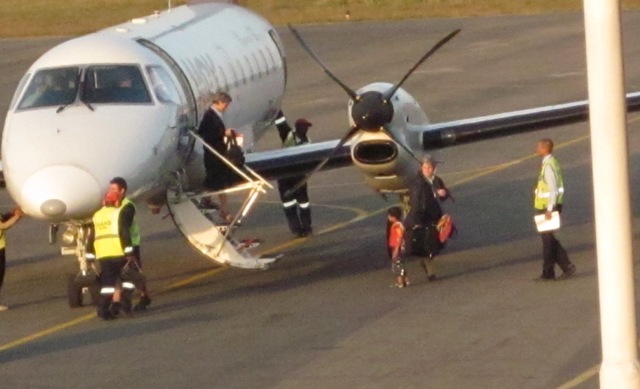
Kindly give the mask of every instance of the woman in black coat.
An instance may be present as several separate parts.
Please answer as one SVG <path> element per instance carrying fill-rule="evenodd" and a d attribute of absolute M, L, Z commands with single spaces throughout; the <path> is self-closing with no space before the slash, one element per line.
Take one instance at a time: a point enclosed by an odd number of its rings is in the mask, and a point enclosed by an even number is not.
<path fill-rule="evenodd" d="M 411 254 L 413 251 L 412 244 L 424 244 L 426 248 L 426 255 L 421 257 L 421 265 L 424 269 L 430 281 L 436 280 L 436 276 L 433 263 L 433 259 L 441 247 L 438 237 L 436 226 L 443 214 L 439 199 L 445 199 L 450 195 L 439 177 L 435 176 L 436 161 L 432 157 L 428 156 L 423 159 L 421 168 L 409 188 L 409 210 L 404 222 L 406 231 L 405 243 L 407 252 Z M 423 243 L 418 239 L 414 242 L 414 229 L 419 229 L 424 228 L 426 232 Z"/>
<path fill-rule="evenodd" d="M 201 138 L 211 147 L 224 156 L 226 150 L 225 138 L 234 135 L 231 129 L 226 128 L 221 116 L 227 109 L 232 100 L 230 96 L 224 92 L 218 92 L 212 96 L 212 103 L 210 107 L 204 114 L 197 131 Z M 218 191 L 233 186 L 237 176 L 235 172 L 219 158 L 213 154 L 205 147 L 204 152 L 204 165 L 206 173 L 204 184 L 205 189 L 212 191 Z M 229 222 L 233 219 L 228 210 L 226 193 L 219 194 L 220 203 L 219 208 L 220 216 L 224 219 Z M 215 207 L 210 198 L 203 198 L 201 203 L 203 207 Z"/>

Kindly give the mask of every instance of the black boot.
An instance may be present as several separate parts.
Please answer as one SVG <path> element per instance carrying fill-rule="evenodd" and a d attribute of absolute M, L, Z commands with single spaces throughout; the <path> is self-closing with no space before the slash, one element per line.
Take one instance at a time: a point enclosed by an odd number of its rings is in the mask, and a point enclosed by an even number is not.
<path fill-rule="evenodd" d="M 284 211 L 290 230 L 294 235 L 298 236 L 302 236 L 304 232 L 298 215 L 297 209 L 294 205 L 289 207 L 284 207 Z"/>
<path fill-rule="evenodd" d="M 122 300 L 120 304 L 120 312 L 121 312 L 127 317 L 131 317 L 132 315 L 132 304 L 131 297 L 132 299 L 133 290 L 129 289 L 123 289 L 122 296 Z"/>
<path fill-rule="evenodd" d="M 97 305 L 97 315 L 100 319 L 105 320 L 110 320 L 116 318 L 113 314 L 110 309 L 111 301 L 111 296 L 107 296 L 101 295 L 99 303 Z"/>
<path fill-rule="evenodd" d="M 146 295 L 142 295 L 140 298 L 139 302 L 134 306 L 133 311 L 137 312 L 146 310 L 147 306 L 151 304 L 151 299 Z"/>
<path fill-rule="evenodd" d="M 299 218 L 302 230 L 304 236 L 308 236 L 312 235 L 311 216 L 311 211 L 309 207 L 305 207 L 299 207 Z"/>

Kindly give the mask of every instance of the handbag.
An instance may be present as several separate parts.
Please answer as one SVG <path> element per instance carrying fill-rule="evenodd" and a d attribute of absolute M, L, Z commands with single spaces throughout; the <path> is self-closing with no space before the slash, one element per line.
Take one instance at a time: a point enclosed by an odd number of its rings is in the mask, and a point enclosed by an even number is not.
<path fill-rule="evenodd" d="M 457 229 L 450 215 L 446 214 L 442 216 L 437 225 L 436 228 L 438 232 L 438 238 L 439 242 L 443 244 L 450 238 L 457 233 Z"/>
<path fill-rule="evenodd" d="M 128 260 L 121 270 L 121 279 L 124 281 L 128 281 L 134 284 L 136 288 L 141 289 L 146 283 L 146 277 L 142 273 L 140 269 L 135 261 Z"/>
<path fill-rule="evenodd" d="M 243 149 L 238 145 L 236 139 L 235 132 L 233 132 L 231 137 L 227 137 L 225 157 L 234 165 L 240 167 L 244 166 L 245 162 L 245 158 Z"/>

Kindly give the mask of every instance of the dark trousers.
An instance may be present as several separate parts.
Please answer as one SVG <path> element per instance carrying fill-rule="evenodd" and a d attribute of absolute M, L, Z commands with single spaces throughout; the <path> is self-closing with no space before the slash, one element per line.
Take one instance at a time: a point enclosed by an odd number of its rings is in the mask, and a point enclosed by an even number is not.
<path fill-rule="evenodd" d="M 206 176 L 204 183 L 205 188 L 209 190 L 221 190 L 233 186 L 239 177 L 228 165 L 219 158 L 211 153 L 209 150 L 205 150 L 204 161 Z"/>
<path fill-rule="evenodd" d="M 122 276 L 124 281 L 128 281 L 132 282 L 142 295 L 147 295 L 146 281 L 146 277 L 142 274 L 142 267 L 140 246 L 133 246 L 133 255 L 135 258 L 134 263 L 129 263 L 123 267 Z"/>
<path fill-rule="evenodd" d="M 126 262 L 125 257 L 113 257 L 115 258 L 103 259 L 100 260 L 100 283 L 101 287 L 100 294 L 100 300 L 97 307 L 99 316 L 103 317 L 106 313 L 111 302 L 115 289 L 118 288 L 122 280 L 121 277 L 122 270 Z"/>
<path fill-rule="evenodd" d="M 547 278 L 555 278 L 555 266 L 556 264 L 565 272 L 569 270 L 572 266 L 571 262 L 566 251 L 558 240 L 554 236 L 553 232 L 545 232 L 540 234 L 541 236 L 543 247 L 543 266 L 542 277 Z M 558 204 L 554 210 L 561 212 L 563 206 Z M 543 211 L 539 213 L 545 213 Z"/>
<path fill-rule="evenodd" d="M 291 232 L 297 234 L 311 232 L 312 228 L 311 212 L 309 202 L 307 184 L 305 184 L 293 193 L 288 194 L 289 189 L 294 187 L 304 177 L 292 177 L 278 180 L 278 188 L 284 211 Z"/>
<path fill-rule="evenodd" d="M 0 249 L 0 291 L 2 287 L 5 274 L 6 264 L 6 255 L 5 248 L 1 248 L 3 249 Z"/>

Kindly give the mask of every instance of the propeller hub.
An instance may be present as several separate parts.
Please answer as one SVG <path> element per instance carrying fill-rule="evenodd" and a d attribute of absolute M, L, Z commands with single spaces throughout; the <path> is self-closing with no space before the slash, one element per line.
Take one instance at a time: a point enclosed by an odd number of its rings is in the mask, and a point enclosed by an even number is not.
<path fill-rule="evenodd" d="M 381 92 L 374 91 L 368 91 L 359 96 L 354 101 L 351 114 L 354 122 L 358 127 L 366 131 L 377 130 L 393 120 L 394 111 L 393 106 L 390 101 L 386 100 Z"/>

